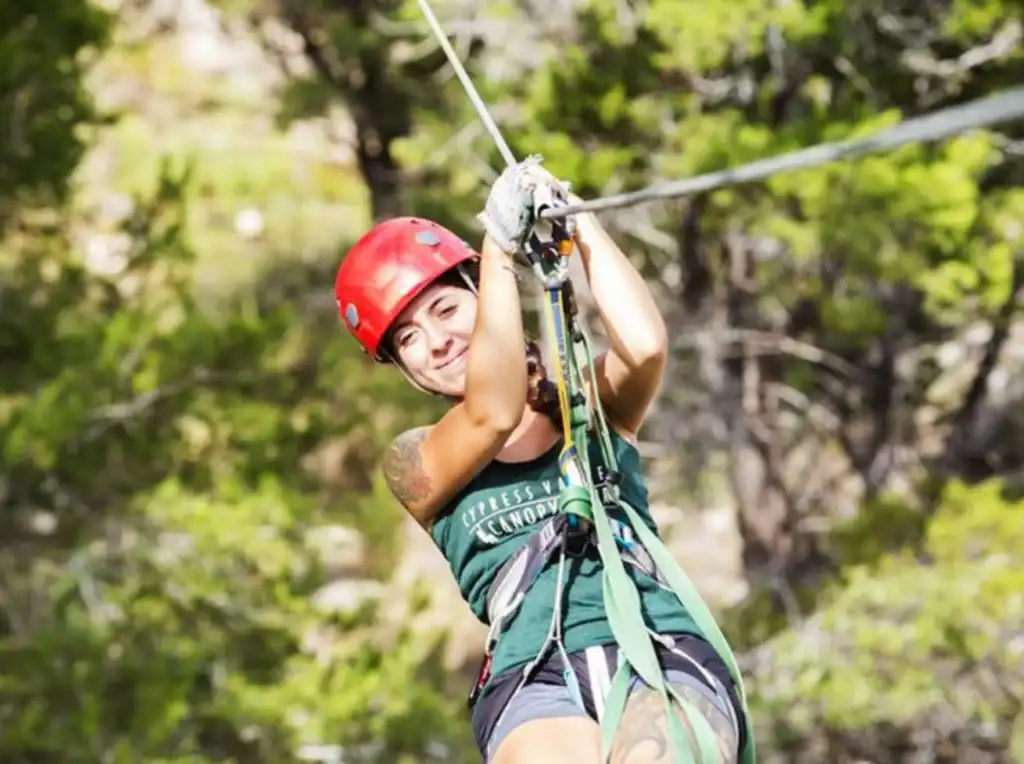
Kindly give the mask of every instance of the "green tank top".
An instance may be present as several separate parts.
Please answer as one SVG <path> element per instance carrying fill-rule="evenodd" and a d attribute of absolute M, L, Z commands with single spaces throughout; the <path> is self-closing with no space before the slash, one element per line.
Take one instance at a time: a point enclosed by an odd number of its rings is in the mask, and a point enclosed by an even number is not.
<path fill-rule="evenodd" d="M 559 487 L 558 459 L 561 441 L 537 459 L 518 463 L 492 462 L 466 488 L 452 500 L 436 520 L 430 533 L 449 563 L 464 598 L 481 622 L 488 623 L 486 608 L 488 590 L 500 566 L 558 511 Z M 563 606 L 563 640 L 568 653 L 615 642 L 604 608 L 601 563 L 594 543 L 582 555 L 567 557 Z M 493 657 L 492 671 L 495 675 L 530 662 L 541 649 L 551 623 L 557 580 L 557 564 L 549 564 L 536 581 L 500 638 Z M 637 585 L 648 627 L 659 633 L 703 635 L 692 618 L 673 593 L 660 588 L 654 580 L 627 564 L 626 569 Z M 654 532 L 658 532 L 649 510 L 648 494 L 638 451 L 614 431 L 611 437 L 622 476 L 621 493 Z M 606 483 L 599 444 L 591 441 L 592 480 L 599 489 Z M 626 522 L 622 509 L 609 507 L 610 516 Z"/>

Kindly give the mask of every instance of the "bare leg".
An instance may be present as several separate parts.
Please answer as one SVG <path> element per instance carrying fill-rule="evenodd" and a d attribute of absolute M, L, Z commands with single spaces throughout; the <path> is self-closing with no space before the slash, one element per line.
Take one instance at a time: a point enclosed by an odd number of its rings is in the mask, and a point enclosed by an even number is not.
<path fill-rule="evenodd" d="M 600 728 L 592 719 L 581 717 L 561 717 L 532 720 L 517 727 L 501 742 L 491 764 L 601 764 Z"/>

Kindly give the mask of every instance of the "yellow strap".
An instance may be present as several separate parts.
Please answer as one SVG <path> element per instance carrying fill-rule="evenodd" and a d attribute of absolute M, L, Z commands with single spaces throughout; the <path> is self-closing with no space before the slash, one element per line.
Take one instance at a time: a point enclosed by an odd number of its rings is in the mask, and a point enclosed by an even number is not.
<path fill-rule="evenodd" d="M 555 365 L 555 379 L 560 405 L 564 443 L 562 452 L 570 450 L 574 445 L 571 418 L 571 406 L 567 383 L 563 373 L 561 359 Z M 550 295 L 546 295 L 544 302 L 545 312 L 552 337 L 557 337 L 558 333 L 555 314 Z M 563 332 L 569 328 L 563 327 Z"/>

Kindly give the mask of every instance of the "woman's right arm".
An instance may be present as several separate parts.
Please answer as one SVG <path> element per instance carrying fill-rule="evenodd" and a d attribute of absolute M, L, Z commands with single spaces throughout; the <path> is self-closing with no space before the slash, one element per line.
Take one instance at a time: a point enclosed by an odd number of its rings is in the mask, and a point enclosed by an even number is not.
<path fill-rule="evenodd" d="M 421 525 L 428 529 L 442 507 L 497 455 L 523 416 L 527 392 L 527 367 L 519 290 L 511 259 L 487 236 L 481 249 L 479 294 L 476 321 L 467 356 L 464 400 L 447 412 L 436 424 L 407 431 L 393 441 L 384 455 L 383 472 L 391 491 Z"/>

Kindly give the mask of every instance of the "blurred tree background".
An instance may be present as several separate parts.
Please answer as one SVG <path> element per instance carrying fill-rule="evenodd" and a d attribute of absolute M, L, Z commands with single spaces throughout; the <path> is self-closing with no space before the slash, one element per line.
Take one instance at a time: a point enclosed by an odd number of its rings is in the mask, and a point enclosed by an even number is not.
<path fill-rule="evenodd" d="M 437 403 L 366 360 L 344 335 L 333 306 L 332 276 L 345 247 L 375 219 L 408 212 L 432 216 L 477 241 L 474 218 L 500 160 L 410 0 L 70 0 L 49 5 L 13 0 L 0 9 L 0 534 L 0 760 L 14 764 L 155 764 L 475 761 L 462 702 L 482 636 L 429 540 L 403 517 L 374 470 L 381 449 L 398 430 L 438 415 Z M 744 658 L 765 762 L 1024 762 L 1024 123 L 771 179 L 767 182 L 601 214 L 649 277 L 677 341 L 663 397 L 642 438 L 658 516 L 672 547 L 719 611 Z M 585 197 L 614 193 L 858 134 L 1024 82 L 1024 10 L 1012 0 L 716 0 L 442 1 L 436 8 L 518 155 L 537 151 Z"/>

